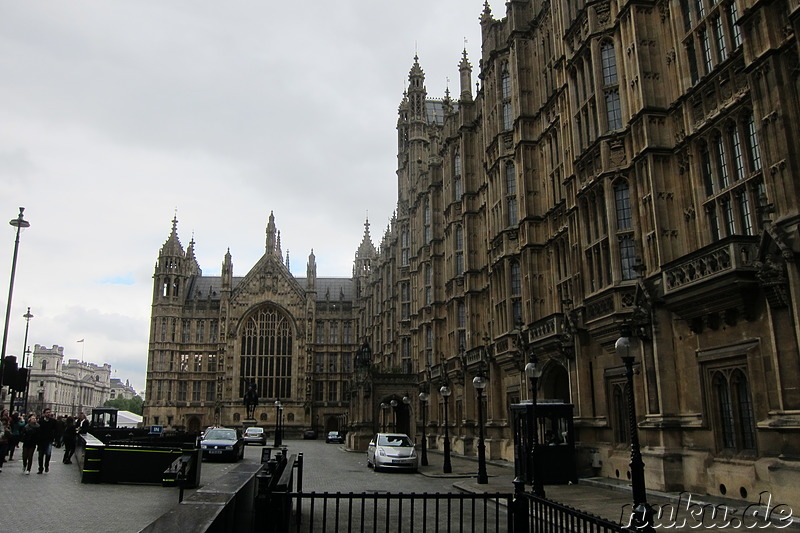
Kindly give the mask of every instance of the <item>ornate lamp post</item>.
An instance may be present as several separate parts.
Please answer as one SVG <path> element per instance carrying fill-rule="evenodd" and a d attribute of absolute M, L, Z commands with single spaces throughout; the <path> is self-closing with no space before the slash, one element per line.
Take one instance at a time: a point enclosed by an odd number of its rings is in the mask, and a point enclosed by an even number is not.
<path fill-rule="evenodd" d="M 388 408 L 388 404 L 384 402 L 380 402 L 381 416 L 381 432 L 385 433 L 386 431 L 386 409 Z"/>
<path fill-rule="evenodd" d="M 30 319 L 34 317 L 33 316 L 30 311 L 30 307 L 28 307 L 26 314 L 22 317 L 26 319 L 26 325 L 23 348 L 23 355 L 19 371 L 20 373 L 24 368 L 26 373 L 29 372 L 26 367 L 26 355 L 28 354 L 27 343 Z M 16 395 L 16 390 L 13 386 L 11 389 L 10 412 L 15 411 L 14 406 Z M 27 386 L 20 392 L 27 393 Z M 26 381 L 27 383 L 27 376 Z"/>
<path fill-rule="evenodd" d="M 478 457 L 478 467 L 477 484 L 488 484 L 488 477 L 486 469 L 484 434 L 483 405 L 483 389 L 487 386 L 488 382 L 481 369 L 480 374 L 473 379 L 473 384 L 476 390 L 477 396 L 477 401 L 479 432 Z"/>
<path fill-rule="evenodd" d="M 539 429 L 538 428 L 537 401 L 538 379 L 541 377 L 542 371 L 537 364 L 537 359 L 531 350 L 530 353 L 531 361 L 526 364 L 525 369 L 525 373 L 530 382 L 532 407 L 531 408 L 533 422 L 527 430 L 533 434 L 528 436 L 531 447 L 529 457 L 531 461 L 532 473 L 533 477 L 532 484 L 532 490 L 533 494 L 539 497 L 545 497 L 545 492 L 538 467 L 537 454 Z"/>
<path fill-rule="evenodd" d="M 404 428 L 407 433 L 411 433 L 410 427 L 409 407 L 411 400 L 407 392 L 401 400 L 404 406 L 404 411 L 407 416 L 403 419 L 409 422 L 408 428 Z"/>
<path fill-rule="evenodd" d="M 427 444 L 426 427 L 427 421 L 426 417 L 427 409 L 427 403 L 429 399 L 429 394 L 423 391 L 419 393 L 419 399 L 421 404 L 422 418 L 422 434 L 421 457 L 421 466 L 428 466 L 427 449 Z"/>
<path fill-rule="evenodd" d="M 633 384 L 633 364 L 634 358 L 630 353 L 631 339 L 630 341 L 631 332 L 629 326 L 623 326 L 620 333 L 620 337 L 615 344 L 615 351 L 625 364 L 626 370 L 626 389 L 628 404 L 631 447 L 631 456 L 630 463 L 633 503 L 632 525 L 639 531 L 653 531 L 653 510 L 647 502 L 644 472 L 644 465 L 640 451 Z"/>
<path fill-rule="evenodd" d="M 444 430 L 445 434 L 444 439 L 444 458 L 443 473 L 451 473 L 452 469 L 450 453 L 449 426 L 448 413 L 448 401 L 451 394 L 451 390 L 446 383 L 440 389 L 440 393 L 444 400 L 444 411 L 445 423 Z"/>
<path fill-rule="evenodd" d="M 280 423 L 282 405 L 279 399 L 274 402 L 276 409 L 276 422 L 275 431 L 274 446 L 275 448 L 280 447 L 282 443 Z"/>
<path fill-rule="evenodd" d="M 396 432 L 398 430 L 396 429 L 397 423 L 397 415 L 396 410 L 398 403 L 394 398 L 390 402 L 391 409 L 392 415 L 392 432 Z"/>
<path fill-rule="evenodd" d="M 6 363 L 5 362 L 7 341 L 11 308 L 17 258 L 20 239 L 20 234 L 21 230 L 30 226 L 30 223 L 23 218 L 24 207 L 19 207 L 19 216 L 8 223 L 16 229 L 16 235 L 12 261 L 11 273 L 9 286 L 8 297 L 2 345 L 0 352 L 0 389 L 2 386 Z"/>

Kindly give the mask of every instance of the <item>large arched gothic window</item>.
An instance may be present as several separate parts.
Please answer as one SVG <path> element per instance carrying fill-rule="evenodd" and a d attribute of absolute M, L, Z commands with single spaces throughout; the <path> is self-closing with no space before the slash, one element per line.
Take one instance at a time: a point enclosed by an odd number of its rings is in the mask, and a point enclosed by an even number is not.
<path fill-rule="evenodd" d="M 291 396 L 291 377 L 292 369 L 291 360 L 293 345 L 293 328 L 289 319 L 278 309 L 271 307 L 262 307 L 245 319 L 240 338 L 240 373 L 239 396 L 243 397 L 249 384 L 255 382 L 259 396 L 269 398 L 285 398 Z"/>

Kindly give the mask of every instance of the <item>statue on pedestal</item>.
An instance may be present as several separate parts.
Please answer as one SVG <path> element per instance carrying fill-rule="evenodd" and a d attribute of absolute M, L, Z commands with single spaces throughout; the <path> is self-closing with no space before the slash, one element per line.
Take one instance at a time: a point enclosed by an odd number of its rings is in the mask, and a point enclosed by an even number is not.
<path fill-rule="evenodd" d="M 247 419 L 254 419 L 255 408 L 258 404 L 258 396 L 256 384 L 255 382 L 250 383 L 246 392 L 244 396 L 244 404 L 246 408 L 247 412 Z"/>

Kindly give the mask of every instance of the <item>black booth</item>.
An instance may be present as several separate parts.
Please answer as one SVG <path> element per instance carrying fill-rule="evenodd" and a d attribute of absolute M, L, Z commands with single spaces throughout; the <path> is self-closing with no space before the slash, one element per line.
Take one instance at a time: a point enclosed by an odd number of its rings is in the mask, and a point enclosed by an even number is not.
<path fill-rule="evenodd" d="M 563 484 L 577 482 L 577 472 L 575 454 L 575 440 L 573 420 L 573 405 L 557 401 L 544 401 L 536 402 L 536 420 L 534 420 L 534 405 L 530 402 L 511 405 L 514 433 L 515 476 L 528 484 L 532 484 L 534 473 L 534 462 L 542 484 Z M 534 433 L 537 437 L 537 445 L 534 449 Z"/>

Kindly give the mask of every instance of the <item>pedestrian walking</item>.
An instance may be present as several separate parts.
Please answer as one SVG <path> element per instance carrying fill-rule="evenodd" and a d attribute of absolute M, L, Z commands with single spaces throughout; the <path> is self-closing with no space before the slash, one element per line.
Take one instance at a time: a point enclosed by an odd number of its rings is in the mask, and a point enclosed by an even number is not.
<path fill-rule="evenodd" d="M 40 431 L 39 429 L 38 452 L 38 474 L 49 472 L 49 467 L 52 451 L 52 447 L 56 434 L 56 421 L 52 416 L 52 412 L 50 408 L 45 408 L 42 413 L 42 417 L 39 421 Z"/>
<path fill-rule="evenodd" d="M 60 449 L 63 443 L 63 438 L 65 430 L 65 418 L 62 414 L 55 418 L 56 425 L 55 426 L 55 431 L 54 446 Z"/>
<path fill-rule="evenodd" d="M 23 462 L 23 473 L 29 475 L 32 467 L 34 453 L 39 441 L 39 433 L 40 427 L 35 415 L 31 413 L 27 422 L 21 431 L 21 435 Z"/>
<path fill-rule="evenodd" d="M 71 458 L 75 450 L 77 434 L 77 430 L 74 417 L 68 416 L 65 423 L 64 433 L 62 439 L 64 450 L 63 464 L 71 464 Z"/>
<path fill-rule="evenodd" d="M 10 419 L 7 415 L 0 416 L 0 472 L 2 472 L 2 467 L 3 467 L 11 438 Z"/>
<path fill-rule="evenodd" d="M 20 431 L 25 426 L 25 422 L 22 416 L 17 412 L 13 412 L 11 415 L 11 440 L 9 446 L 8 457 L 8 461 L 14 460 L 13 457 L 15 451 L 20 442 L 21 435 Z"/>
<path fill-rule="evenodd" d="M 84 435 L 87 433 L 90 427 L 90 423 L 86 417 L 85 412 L 79 412 L 78 417 L 77 426 L 78 424 L 78 433 Z"/>

